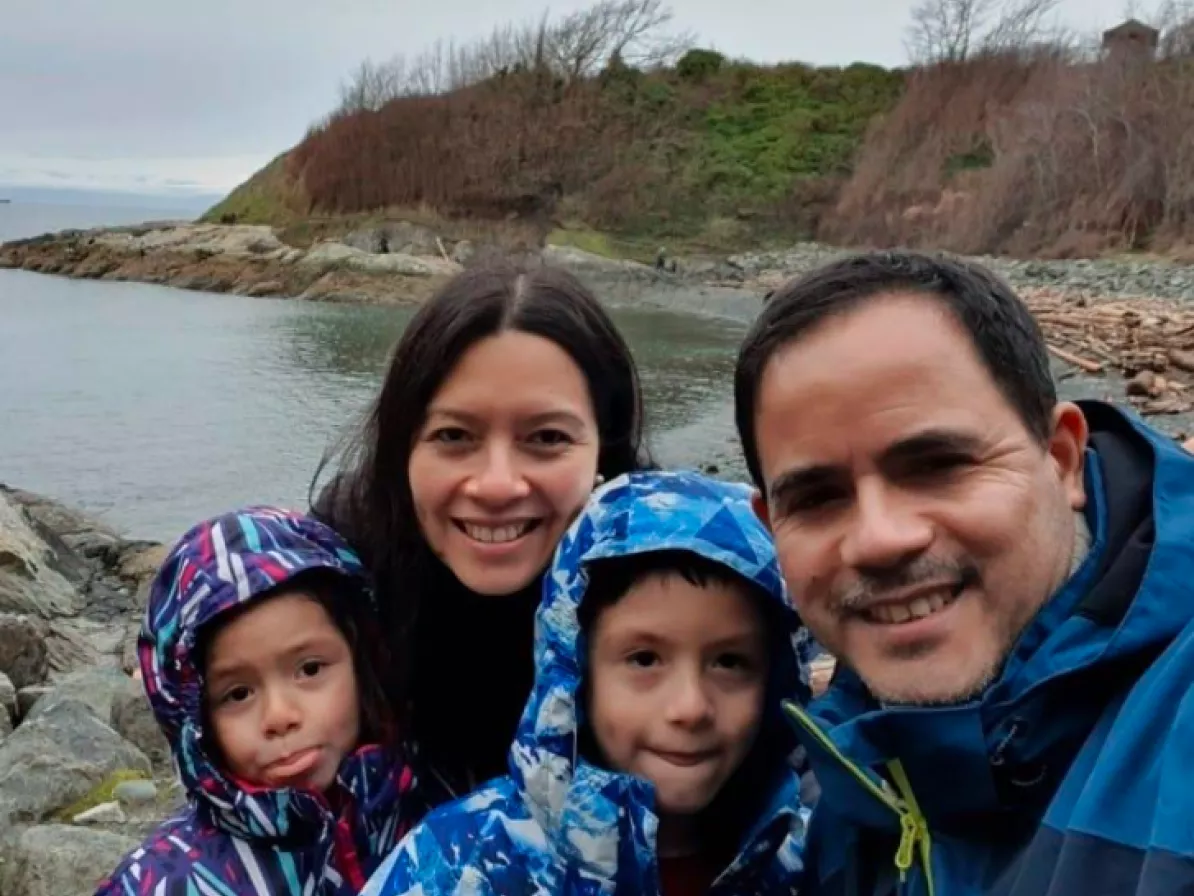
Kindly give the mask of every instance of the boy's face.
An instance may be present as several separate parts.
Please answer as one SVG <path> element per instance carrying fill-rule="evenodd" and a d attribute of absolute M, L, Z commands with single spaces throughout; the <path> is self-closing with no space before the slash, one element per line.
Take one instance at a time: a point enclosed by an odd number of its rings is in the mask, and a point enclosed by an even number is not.
<path fill-rule="evenodd" d="M 605 758 L 615 768 L 649 780 L 655 787 L 660 815 L 692 815 L 706 808 L 751 750 L 762 718 L 768 670 L 767 644 L 760 614 L 750 594 L 737 585 L 712 582 L 701 588 L 678 575 L 658 574 L 640 580 L 618 601 L 601 611 L 592 627 L 589 652 L 589 713 L 592 730 Z"/>
<path fill-rule="evenodd" d="M 302 592 L 284 591 L 243 612 L 214 633 L 207 654 L 204 694 L 214 734 L 230 772 L 252 783 L 272 788 L 292 787 L 323 791 L 332 784 L 343 757 L 357 746 L 360 727 L 357 684 L 350 646 L 321 604 Z"/>

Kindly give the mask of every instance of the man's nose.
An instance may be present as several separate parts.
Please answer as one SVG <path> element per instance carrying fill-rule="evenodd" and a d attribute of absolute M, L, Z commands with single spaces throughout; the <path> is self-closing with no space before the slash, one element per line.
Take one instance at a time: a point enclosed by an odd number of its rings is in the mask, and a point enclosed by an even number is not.
<path fill-rule="evenodd" d="M 887 482 L 874 480 L 858 484 L 854 512 L 841 548 L 844 565 L 854 569 L 888 569 L 899 565 L 919 555 L 929 548 L 933 539 L 933 526 L 920 512 L 915 496 L 904 493 Z"/>

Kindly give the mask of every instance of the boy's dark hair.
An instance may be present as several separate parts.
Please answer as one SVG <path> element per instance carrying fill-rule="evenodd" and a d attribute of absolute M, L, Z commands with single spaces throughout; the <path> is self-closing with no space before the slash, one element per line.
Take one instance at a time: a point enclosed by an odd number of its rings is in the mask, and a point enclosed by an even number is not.
<path fill-rule="evenodd" d="M 740 348 L 734 383 L 736 423 L 748 469 L 755 485 L 764 490 L 755 432 L 758 391 L 766 366 L 779 350 L 796 342 L 829 317 L 847 313 L 881 294 L 897 292 L 919 293 L 939 301 L 965 331 L 992 380 L 1029 431 L 1042 444 L 1048 440 L 1057 397 L 1044 336 L 1028 308 L 1006 281 L 978 264 L 940 254 L 905 251 L 858 253 L 825 265 L 780 286 L 767 301 Z"/>
<path fill-rule="evenodd" d="M 680 550 L 662 550 L 625 555 L 593 561 L 586 566 L 589 582 L 577 613 L 582 632 L 588 634 L 601 611 L 618 602 L 638 582 L 651 575 L 675 575 L 698 587 L 706 587 L 712 584 L 732 585 L 740 587 L 751 593 L 763 608 L 771 607 L 773 602 L 756 583 L 739 574 L 728 566 L 692 552 Z"/>
<path fill-rule="evenodd" d="M 763 626 L 772 670 L 782 650 L 790 650 L 790 629 L 777 600 L 756 583 L 728 566 L 693 552 L 673 549 L 632 554 L 592 561 L 586 566 L 589 582 L 577 612 L 581 633 L 586 641 L 602 612 L 623 598 L 635 584 L 648 577 L 675 575 L 700 588 L 715 584 L 740 587 L 758 609 Z M 703 848 L 713 849 L 716 861 L 732 858 L 747 825 L 758 814 L 760 802 L 768 800 L 771 782 L 765 778 L 796 747 L 791 732 L 770 708 L 789 695 L 775 693 L 772 673 L 766 687 L 763 718 L 754 746 L 711 804 L 701 814 L 700 826 Z M 579 750 L 588 760 L 606 764 L 589 724 L 584 722 L 579 733 Z M 586 672 L 581 699 L 587 715 L 589 677 Z"/>
<path fill-rule="evenodd" d="M 391 709 L 382 684 L 388 661 L 383 638 L 375 634 L 377 625 L 362 584 L 334 570 L 316 569 L 306 571 L 247 601 L 230 612 L 220 614 L 200 631 L 197 646 L 198 666 L 202 674 L 206 672 L 210 645 L 216 633 L 236 618 L 270 598 L 285 593 L 304 593 L 321 605 L 348 644 L 353 661 L 358 693 L 361 744 L 371 743 L 394 749 L 397 745 L 397 733 Z M 213 730 L 206 716 L 208 705 L 204 701 L 205 732 Z M 218 756 L 218 748 L 212 739 L 206 746 Z"/>

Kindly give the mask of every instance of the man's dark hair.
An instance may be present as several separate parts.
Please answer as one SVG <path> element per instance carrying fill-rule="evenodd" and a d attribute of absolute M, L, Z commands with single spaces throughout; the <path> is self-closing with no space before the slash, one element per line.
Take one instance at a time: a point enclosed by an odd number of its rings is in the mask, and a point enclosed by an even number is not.
<path fill-rule="evenodd" d="M 828 318 L 850 312 L 877 295 L 895 292 L 916 292 L 938 299 L 964 328 L 993 381 L 1029 431 L 1039 442 L 1046 443 L 1051 433 L 1051 420 L 1057 397 L 1044 336 L 1028 308 L 1005 281 L 980 265 L 943 255 L 904 251 L 860 253 L 828 264 L 785 283 L 767 301 L 740 349 L 734 382 L 736 423 L 748 469 L 756 486 L 764 488 L 757 447 L 755 425 L 758 390 L 766 366 L 777 351 L 799 339 Z"/>

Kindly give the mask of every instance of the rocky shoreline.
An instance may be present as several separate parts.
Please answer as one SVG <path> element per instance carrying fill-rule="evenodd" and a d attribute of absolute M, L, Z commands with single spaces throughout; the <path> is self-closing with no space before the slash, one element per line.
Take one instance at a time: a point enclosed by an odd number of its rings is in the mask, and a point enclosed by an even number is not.
<path fill-rule="evenodd" d="M 0 244 L 0 267 L 80 278 L 149 282 L 180 288 L 258 297 L 291 297 L 315 301 L 408 304 L 421 302 L 450 277 L 493 250 L 446 238 L 425 227 L 400 221 L 362 229 L 303 248 L 288 245 L 272 227 L 251 225 L 162 222 L 135 226 L 66 231 Z M 1043 324 L 1067 397 L 1094 395 L 1128 403 L 1180 439 L 1194 433 L 1194 273 L 1194 267 L 1157 259 L 1135 258 L 1051 261 L 982 257 L 976 259 L 1003 275 L 1019 290 Z M 766 292 L 786 279 L 851 251 L 807 242 L 784 251 L 733 255 L 722 259 L 670 258 L 660 267 L 607 258 L 570 247 L 548 246 L 536 252 L 539 258 L 577 273 L 612 307 L 652 308 L 750 323 L 758 313 Z"/>
<path fill-rule="evenodd" d="M 489 251 L 468 241 L 447 239 L 422 226 L 400 222 L 359 230 L 300 249 L 283 241 L 273 227 L 254 225 L 151 222 L 142 225 L 62 231 L 0 244 L 0 267 L 85 279 L 143 282 L 199 291 L 344 302 L 409 303 L 421 301 L 443 281 Z M 671 258 L 662 269 L 631 261 L 612 259 L 571 247 L 547 246 L 537 253 L 544 261 L 564 267 L 588 279 L 610 302 L 645 304 L 748 320 L 757 313 L 761 295 L 787 278 L 839 257 L 850 250 L 805 242 L 785 250 L 738 254 L 719 259 Z M 1144 258 L 1045 260 L 975 257 L 1021 289 L 1040 289 L 1102 297 L 1145 297 L 1181 301 L 1194 297 L 1194 265 Z"/>
<path fill-rule="evenodd" d="M 145 590 L 165 551 L 161 544 L 126 540 L 107 527 L 37 495 L 0 485 L 0 896 L 90 896 L 99 880 L 165 816 L 184 801 L 174 778 L 168 750 L 137 679 L 135 644 Z"/>

